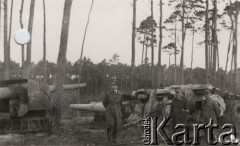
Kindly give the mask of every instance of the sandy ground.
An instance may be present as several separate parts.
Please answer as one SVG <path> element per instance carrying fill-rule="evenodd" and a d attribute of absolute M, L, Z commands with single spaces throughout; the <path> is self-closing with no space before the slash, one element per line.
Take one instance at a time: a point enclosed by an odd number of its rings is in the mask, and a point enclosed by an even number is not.
<path fill-rule="evenodd" d="M 104 146 L 107 145 L 107 140 L 106 131 L 104 126 L 104 122 L 97 123 L 93 121 L 93 117 L 88 117 L 84 118 L 79 118 L 64 120 L 62 122 L 62 133 L 58 135 L 51 135 L 47 133 L 39 133 L 35 134 L 31 133 L 21 134 L 10 134 L 0 135 L 0 146 L 7 145 L 14 145 L 18 146 L 27 145 L 31 146 L 40 145 L 45 145 L 43 146 L 52 145 L 61 145 L 66 146 L 70 145 L 91 146 L 100 145 Z M 121 131 L 118 136 L 118 145 L 142 145 L 141 141 L 142 139 L 141 134 L 141 130 L 136 127 L 132 127 Z"/>
<path fill-rule="evenodd" d="M 106 130 L 103 122 L 97 122 L 99 123 L 94 122 L 93 117 L 83 117 L 79 118 L 69 119 L 62 120 L 62 133 L 58 135 L 53 135 L 46 133 L 39 133 L 35 134 L 31 133 L 21 134 L 10 134 L 0 135 L 0 146 L 10 145 L 19 146 L 27 145 L 30 146 L 36 146 L 40 145 L 49 146 L 86 146 L 107 146 L 107 141 Z M 141 126 L 137 127 L 135 126 L 121 131 L 118 136 L 118 145 L 129 146 L 138 146 L 142 145 L 142 131 Z M 237 136 L 240 140 L 240 135 L 238 132 Z M 162 142 L 160 145 L 164 145 Z"/>

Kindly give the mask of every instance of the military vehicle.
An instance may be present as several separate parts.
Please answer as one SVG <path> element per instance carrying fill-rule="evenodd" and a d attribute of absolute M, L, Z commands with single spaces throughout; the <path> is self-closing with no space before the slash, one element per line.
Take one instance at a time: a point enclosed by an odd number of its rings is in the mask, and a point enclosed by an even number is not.
<path fill-rule="evenodd" d="M 50 112 L 52 109 L 52 102 L 51 95 L 57 88 L 53 85 L 41 84 L 32 80 L 24 79 L 20 79 L 16 80 L 9 80 L 0 82 L 0 133 L 19 132 L 28 132 L 49 131 L 50 129 Z M 64 90 L 69 90 L 82 88 L 87 85 L 85 83 L 81 84 L 63 85 Z"/>
<path fill-rule="evenodd" d="M 186 97 L 189 111 L 189 115 L 188 117 L 190 122 L 197 123 L 201 122 L 201 111 L 203 98 L 205 94 L 205 89 L 209 89 L 213 91 L 214 87 L 209 84 L 199 84 L 193 85 L 175 85 L 161 89 L 154 89 L 144 90 L 142 89 L 132 92 L 132 95 L 125 99 L 124 102 L 125 109 L 129 108 L 129 111 L 124 113 L 127 114 L 125 118 L 127 125 L 130 125 L 138 123 L 141 121 L 142 117 L 147 116 L 157 115 L 166 117 L 169 116 L 171 103 L 173 97 L 174 97 L 176 88 L 180 88 L 183 92 L 184 96 Z M 229 122 L 236 123 L 240 123 L 240 100 L 236 99 L 232 99 L 225 98 L 219 93 L 217 94 L 213 93 L 211 97 L 214 100 L 219 104 L 222 112 L 221 115 L 225 122 L 227 118 Z M 95 119 L 101 112 L 101 115 L 104 115 L 105 109 L 101 102 L 96 103 L 84 104 L 76 104 L 70 105 L 70 108 L 78 110 L 82 110 L 95 112 L 96 114 Z M 105 118 L 100 118 L 103 119 Z"/>
<path fill-rule="evenodd" d="M 224 120 L 228 122 L 229 123 L 231 123 L 238 126 L 240 125 L 240 102 L 239 95 L 235 95 L 231 93 L 226 92 L 228 91 L 224 91 L 220 93 L 219 92 L 224 99 L 225 104 L 226 102 L 226 109 L 224 115 Z"/>

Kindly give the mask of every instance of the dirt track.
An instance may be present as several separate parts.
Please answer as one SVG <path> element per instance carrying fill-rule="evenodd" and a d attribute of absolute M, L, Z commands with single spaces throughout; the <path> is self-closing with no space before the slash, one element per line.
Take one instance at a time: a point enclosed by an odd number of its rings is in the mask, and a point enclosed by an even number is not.
<path fill-rule="evenodd" d="M 103 122 L 97 123 L 93 121 L 93 117 L 84 117 L 86 118 L 68 119 L 62 120 L 62 133 L 58 135 L 53 135 L 46 133 L 41 133 L 35 134 L 31 133 L 23 134 L 10 134 L 0 135 L 0 146 L 9 145 L 19 146 L 26 145 L 33 146 L 42 145 L 46 146 L 50 145 L 63 146 L 70 146 L 68 145 L 75 146 L 107 146 L 107 141 L 106 130 Z M 127 129 L 122 130 L 118 136 L 118 144 L 115 145 L 124 146 L 136 146 L 143 145 L 141 141 L 142 141 L 142 130 L 140 129 L 141 125 L 140 127 L 131 127 Z M 240 133 L 238 133 L 236 137 L 240 138 Z"/>
<path fill-rule="evenodd" d="M 33 146 L 36 145 L 79 145 L 83 146 L 81 145 L 93 146 L 98 145 L 103 146 L 107 145 L 107 141 L 106 132 L 104 126 L 104 122 L 99 123 L 93 122 L 93 118 L 80 118 L 82 119 L 78 119 L 70 120 L 72 119 L 64 120 L 62 122 L 62 133 L 59 135 L 51 135 L 47 133 L 41 133 L 35 134 L 31 133 L 23 134 L 12 134 L 0 135 L 0 145 L 18 145 L 16 146 L 29 145 Z M 140 129 L 139 131 L 137 127 L 131 127 L 131 128 L 123 130 L 119 135 L 118 145 L 141 145 L 141 139 L 142 141 Z"/>

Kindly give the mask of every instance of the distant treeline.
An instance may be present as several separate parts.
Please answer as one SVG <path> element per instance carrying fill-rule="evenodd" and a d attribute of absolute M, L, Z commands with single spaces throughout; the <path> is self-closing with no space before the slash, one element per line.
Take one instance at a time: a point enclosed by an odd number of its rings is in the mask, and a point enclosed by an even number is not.
<path fill-rule="evenodd" d="M 111 82 L 116 78 L 117 82 L 122 90 L 126 91 L 130 91 L 130 76 L 131 66 L 129 65 L 120 63 L 118 60 L 113 60 L 111 59 L 108 61 L 104 59 L 102 62 L 95 64 L 88 58 L 83 58 L 82 71 L 81 76 L 81 82 L 87 83 L 87 87 L 85 90 L 86 94 L 97 94 L 102 92 L 106 90 Z M 153 88 L 152 85 L 151 68 L 150 64 L 144 64 L 136 67 L 135 76 L 134 81 L 136 89 L 143 88 Z M 206 73 L 205 69 L 201 68 L 195 68 L 193 69 L 189 68 L 185 68 L 184 71 L 185 78 L 184 82 L 187 84 L 204 84 L 206 81 Z M 216 82 L 212 84 L 221 89 L 231 91 L 232 87 L 232 81 L 230 80 L 232 75 L 230 71 L 225 76 L 225 71 L 221 68 L 216 72 L 217 78 Z M 68 62 L 66 65 L 65 84 L 75 83 L 79 83 L 79 61 L 74 63 Z M 168 86 L 175 84 L 175 65 L 168 67 L 166 65 L 162 65 L 162 71 L 163 81 L 160 88 Z M 42 82 L 45 80 L 43 79 L 44 73 L 44 65 L 43 61 L 40 61 L 36 64 L 32 63 L 31 78 L 33 79 Z M 14 79 L 21 78 L 21 74 L 22 70 L 19 64 L 15 62 L 11 61 L 10 66 L 10 79 Z M 51 62 L 47 62 L 47 84 L 54 84 L 54 78 L 56 71 L 56 64 Z M 180 84 L 181 80 L 179 72 L 182 71 L 180 67 L 176 65 L 177 73 L 176 84 L 179 84 Z M 4 65 L 1 61 L 0 63 L 0 67 L 1 81 L 3 75 Z M 240 67 L 237 73 L 237 80 L 240 80 Z M 240 89 L 240 81 L 238 81 L 237 89 Z M 157 66 L 155 66 L 155 70 L 157 71 Z"/>

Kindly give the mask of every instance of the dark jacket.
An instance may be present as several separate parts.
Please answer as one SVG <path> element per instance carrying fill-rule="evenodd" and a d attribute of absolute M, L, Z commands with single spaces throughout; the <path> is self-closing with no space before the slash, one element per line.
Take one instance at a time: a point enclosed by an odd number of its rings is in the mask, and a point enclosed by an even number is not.
<path fill-rule="evenodd" d="M 208 124 L 211 117 L 213 119 L 213 123 L 216 124 L 217 124 L 217 116 L 220 115 L 221 111 L 221 110 L 217 102 L 209 98 L 207 98 L 207 99 L 203 101 L 202 108 L 202 114 L 203 120 L 205 124 Z"/>
<path fill-rule="evenodd" d="M 121 107 L 122 99 L 122 95 L 119 91 L 118 93 L 108 92 L 103 101 L 103 104 L 106 109 L 106 124 L 107 128 L 115 128 L 119 129 L 122 123 L 122 112 Z"/>
<path fill-rule="evenodd" d="M 170 112 L 170 116 L 172 119 L 172 130 L 175 131 L 174 128 L 176 125 L 181 123 L 182 124 L 187 124 L 187 113 L 182 110 L 184 110 L 188 109 L 187 108 L 187 101 L 185 97 L 183 95 L 180 99 L 174 98 L 172 102 Z"/>

